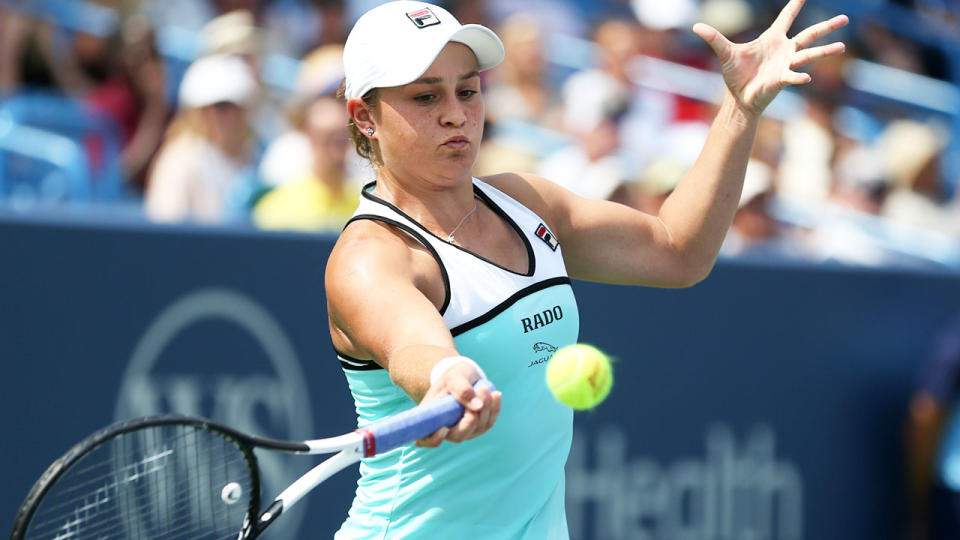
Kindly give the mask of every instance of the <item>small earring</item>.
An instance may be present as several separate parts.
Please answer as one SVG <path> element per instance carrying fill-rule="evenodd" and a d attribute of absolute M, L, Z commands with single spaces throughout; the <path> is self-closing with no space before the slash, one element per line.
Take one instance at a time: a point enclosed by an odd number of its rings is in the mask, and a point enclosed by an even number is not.
<path fill-rule="evenodd" d="M 372 137 L 374 133 L 374 129 L 372 128 L 368 128 L 367 127 L 366 132 L 367 135 Z"/>

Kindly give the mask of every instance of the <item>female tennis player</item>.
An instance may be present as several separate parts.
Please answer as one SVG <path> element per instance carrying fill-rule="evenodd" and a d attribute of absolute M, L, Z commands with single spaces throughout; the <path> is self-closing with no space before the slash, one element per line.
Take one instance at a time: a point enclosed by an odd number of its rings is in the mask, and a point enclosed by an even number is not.
<path fill-rule="evenodd" d="M 572 412 L 555 401 L 544 383 L 545 362 L 554 350 L 577 341 L 579 319 L 569 279 L 663 287 L 689 287 L 708 276 L 735 211 L 760 114 L 783 87 L 810 82 L 810 76 L 793 70 L 844 50 L 842 43 L 811 47 L 815 41 L 848 23 L 843 15 L 815 24 L 789 39 L 786 35 L 804 1 L 790 0 L 770 28 L 752 43 L 733 44 L 712 27 L 697 23 L 692 30 L 709 44 L 722 62 L 727 91 L 699 158 L 656 216 L 613 203 L 580 198 L 545 179 L 522 173 L 506 173 L 480 178 L 470 176 L 482 135 L 484 108 L 479 73 L 498 64 L 505 54 L 499 38 L 485 26 L 461 24 L 442 7 L 403 0 L 382 5 L 361 16 L 349 35 L 344 49 L 345 95 L 357 150 L 374 164 L 375 180 L 364 188 L 356 214 L 339 238 L 325 269 L 331 333 L 354 398 L 361 425 L 449 393 L 468 409 L 461 422 L 418 442 L 363 462 L 355 500 L 337 538 L 568 538 L 564 507 L 564 466 L 572 436 Z M 472 384 L 483 377 L 492 380 L 498 391 L 474 390 Z"/>

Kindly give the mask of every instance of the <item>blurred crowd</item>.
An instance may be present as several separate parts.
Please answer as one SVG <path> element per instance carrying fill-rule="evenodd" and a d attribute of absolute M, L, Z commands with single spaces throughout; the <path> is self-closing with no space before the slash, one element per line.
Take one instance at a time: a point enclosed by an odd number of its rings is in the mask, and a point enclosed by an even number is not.
<path fill-rule="evenodd" d="M 0 205 L 26 211 L 36 205 L 62 203 L 137 209 L 155 221 L 253 225 L 261 228 L 336 233 L 354 211 L 361 185 L 374 177 L 368 165 L 356 156 L 346 130 L 347 112 L 335 93 L 342 79 L 341 50 L 350 25 L 374 0 L 0 0 Z M 960 131 L 960 36 L 960 11 L 957 2 L 929 0 L 811 2 L 803 15 L 809 22 L 848 8 L 853 22 L 840 38 L 848 44 L 847 55 L 812 65 L 813 84 L 782 94 L 768 112 L 759 132 L 737 214 L 722 253 L 729 257 L 960 269 L 960 172 L 955 159 Z M 476 175 L 512 170 L 534 172 L 587 197 L 606 198 L 654 213 L 698 155 L 723 88 L 713 54 L 689 29 L 694 21 L 707 21 L 735 41 L 750 40 L 773 19 L 783 4 L 769 0 L 526 0 L 439 1 L 465 22 L 480 22 L 496 30 L 506 45 L 506 61 L 484 75 L 487 124 Z M 883 23 L 892 18 L 916 32 L 903 34 Z M 924 24 L 937 31 L 929 42 L 917 39 Z"/>

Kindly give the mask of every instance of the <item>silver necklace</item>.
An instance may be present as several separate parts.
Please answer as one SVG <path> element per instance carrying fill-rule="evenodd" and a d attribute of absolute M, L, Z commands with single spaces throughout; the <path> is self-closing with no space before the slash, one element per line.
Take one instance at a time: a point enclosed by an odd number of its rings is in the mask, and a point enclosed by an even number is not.
<path fill-rule="evenodd" d="M 473 208 L 462 217 L 460 221 L 452 231 L 448 234 L 446 241 L 449 243 L 454 243 L 455 241 L 454 235 L 470 216 L 477 210 L 478 204 L 476 195 L 473 196 L 474 204 Z"/>

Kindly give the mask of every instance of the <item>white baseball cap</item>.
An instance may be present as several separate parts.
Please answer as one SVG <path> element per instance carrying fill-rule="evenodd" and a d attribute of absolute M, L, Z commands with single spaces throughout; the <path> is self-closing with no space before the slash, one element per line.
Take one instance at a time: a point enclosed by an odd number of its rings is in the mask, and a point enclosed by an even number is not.
<path fill-rule="evenodd" d="M 242 106 L 250 105 L 256 96 L 257 84 L 253 77 L 251 68 L 239 57 L 232 55 L 209 55 L 194 61 L 185 72 L 179 88 L 179 107 L 184 108 L 197 108 L 224 102 L 232 103 Z"/>
<path fill-rule="evenodd" d="M 505 53 L 502 42 L 492 30 L 477 24 L 461 25 L 457 19 L 444 8 L 424 2 L 401 0 L 383 4 L 363 14 L 357 21 L 346 40 L 343 57 L 347 99 L 361 97 L 373 88 L 402 86 L 418 79 L 430 66 L 447 43 L 454 41 L 468 46 L 475 54 L 481 71 L 494 67 L 502 61 Z"/>

